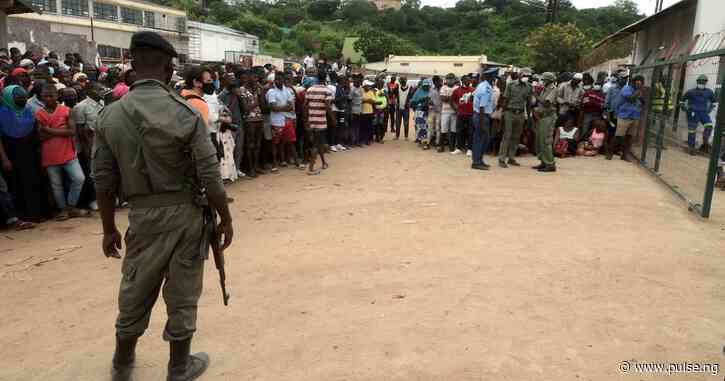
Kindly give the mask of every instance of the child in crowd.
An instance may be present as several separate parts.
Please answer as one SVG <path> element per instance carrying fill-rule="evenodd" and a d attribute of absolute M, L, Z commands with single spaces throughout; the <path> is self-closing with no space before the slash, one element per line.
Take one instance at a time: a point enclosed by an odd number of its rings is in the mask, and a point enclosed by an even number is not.
<path fill-rule="evenodd" d="M 48 83 L 41 91 L 41 96 L 44 106 L 37 111 L 35 115 L 41 140 L 42 165 L 46 168 L 51 185 L 52 191 L 56 205 L 61 211 L 57 216 L 56 220 L 67 220 L 68 218 L 88 216 L 90 212 L 76 208 L 85 180 L 85 176 L 78 160 L 73 139 L 75 135 L 75 126 L 70 114 L 71 109 L 64 105 L 58 103 L 58 91 L 54 85 Z M 67 175 L 69 188 L 66 193 L 64 186 L 64 174 Z"/>

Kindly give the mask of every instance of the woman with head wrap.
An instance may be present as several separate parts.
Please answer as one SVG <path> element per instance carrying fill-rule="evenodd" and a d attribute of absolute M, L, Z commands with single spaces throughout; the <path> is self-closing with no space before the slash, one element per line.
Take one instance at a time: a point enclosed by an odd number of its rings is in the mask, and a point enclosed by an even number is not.
<path fill-rule="evenodd" d="M 49 210 L 47 199 L 47 189 L 44 179 L 40 158 L 39 139 L 35 127 L 35 121 L 31 107 L 27 105 L 28 94 L 21 86 L 13 85 L 5 88 L 2 93 L 2 105 L 0 105 L 0 137 L 8 162 L 3 162 L 3 176 L 7 182 L 10 193 L 14 195 L 14 200 L 15 211 L 20 218 L 33 221 L 38 221 L 48 216 Z"/>

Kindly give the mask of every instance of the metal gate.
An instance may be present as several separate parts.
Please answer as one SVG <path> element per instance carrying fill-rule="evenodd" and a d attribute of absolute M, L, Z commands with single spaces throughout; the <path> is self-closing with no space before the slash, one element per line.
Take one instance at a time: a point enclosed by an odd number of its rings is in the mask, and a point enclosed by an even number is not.
<path fill-rule="evenodd" d="M 723 70 L 725 51 L 720 45 L 715 50 L 698 53 L 698 45 L 695 40 L 689 53 L 686 57 L 669 60 L 654 58 L 652 63 L 648 63 L 632 68 L 631 75 L 643 75 L 649 89 L 648 98 L 642 112 L 640 135 L 636 138 L 633 150 L 641 165 L 687 203 L 689 209 L 704 218 L 709 218 L 713 209 L 713 198 L 722 200 L 718 210 L 725 215 L 725 192 L 715 192 L 723 156 L 722 148 L 723 131 L 725 124 L 725 92 L 720 88 L 725 80 L 725 70 Z M 682 107 L 681 102 L 685 92 L 692 88 L 695 80 L 702 73 L 709 73 L 708 87 L 715 91 L 719 106 L 708 115 L 716 115 L 712 133 L 708 134 L 701 122 L 696 124 L 695 139 L 694 152 L 687 142 L 693 124 L 687 121 L 696 119 Z M 700 150 L 703 144 L 709 144 L 711 148 Z M 699 49 L 707 51 L 707 46 Z"/>

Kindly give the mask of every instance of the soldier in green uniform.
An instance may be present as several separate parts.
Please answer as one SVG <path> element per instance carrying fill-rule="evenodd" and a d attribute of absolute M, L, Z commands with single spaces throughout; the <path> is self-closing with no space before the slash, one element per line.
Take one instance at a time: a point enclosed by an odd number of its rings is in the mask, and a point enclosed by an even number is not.
<path fill-rule="evenodd" d="M 520 72 L 517 80 L 510 83 L 506 88 L 502 96 L 501 103 L 504 113 L 504 131 L 498 156 L 499 164 L 502 168 L 507 168 L 508 165 L 519 166 L 520 164 L 515 160 L 515 156 L 524 126 L 527 104 L 532 94 L 532 86 L 528 83 L 532 73 L 531 69 L 525 68 Z"/>
<path fill-rule="evenodd" d="M 553 152 L 553 130 L 557 119 L 556 106 L 556 96 L 557 88 L 554 83 L 555 79 L 555 75 L 550 72 L 542 73 L 542 80 L 545 86 L 544 90 L 536 96 L 537 105 L 534 110 L 534 116 L 536 120 L 536 140 L 538 157 L 541 163 L 533 168 L 541 172 L 555 172 L 556 169 Z"/>
<path fill-rule="evenodd" d="M 120 258 L 121 236 L 115 224 L 114 204 L 119 185 L 130 201 L 129 226 L 125 236 L 126 253 L 122 263 L 122 276 L 119 294 L 119 311 L 116 323 L 116 348 L 112 364 L 113 381 L 129 380 L 135 358 L 136 342 L 148 326 L 151 312 L 161 290 L 166 304 L 168 317 L 162 338 L 171 343 L 167 381 L 186 381 L 195 379 L 206 370 L 210 359 L 203 353 L 190 356 L 191 339 L 196 329 L 197 304 L 202 291 L 203 265 L 208 253 L 208 240 L 224 238 L 223 249 L 232 244 L 233 228 L 215 149 L 211 142 L 205 125 L 199 114 L 167 86 L 173 72 L 172 58 L 178 56 L 173 46 L 154 32 L 138 32 L 132 37 L 130 49 L 138 78 L 127 95 L 101 111 L 97 121 L 94 149 L 94 174 L 104 232 L 103 249 L 107 257 Z M 199 202 L 198 190 L 205 188 L 209 203 L 221 217 L 216 237 L 208 237 L 203 233 L 206 223 Z"/>

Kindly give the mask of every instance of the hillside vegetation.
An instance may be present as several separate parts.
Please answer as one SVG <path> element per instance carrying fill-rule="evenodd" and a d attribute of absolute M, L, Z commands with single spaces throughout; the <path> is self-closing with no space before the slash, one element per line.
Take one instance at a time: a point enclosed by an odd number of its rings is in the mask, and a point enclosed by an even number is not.
<path fill-rule="evenodd" d="M 205 8 L 201 8 L 192 0 L 155 0 L 155 2 L 186 10 L 191 19 L 225 25 L 241 31 L 258 35 L 263 41 L 263 52 L 299 58 L 307 53 L 321 53 L 332 59 L 340 57 L 344 37 L 361 36 L 357 46 L 368 61 L 380 61 L 390 54 L 478 55 L 485 54 L 490 60 L 522 66 L 532 66 L 539 70 L 574 70 L 577 60 L 595 42 L 643 17 L 632 0 L 617 0 L 613 6 L 579 10 L 563 0 L 556 24 L 546 24 L 545 2 L 540 0 L 461 0 L 452 8 L 421 6 L 418 0 L 403 1 L 403 7 L 399 10 L 379 11 L 367 0 L 280 0 L 276 1 L 242 0 L 233 7 L 220 0 L 207 0 Z"/>

